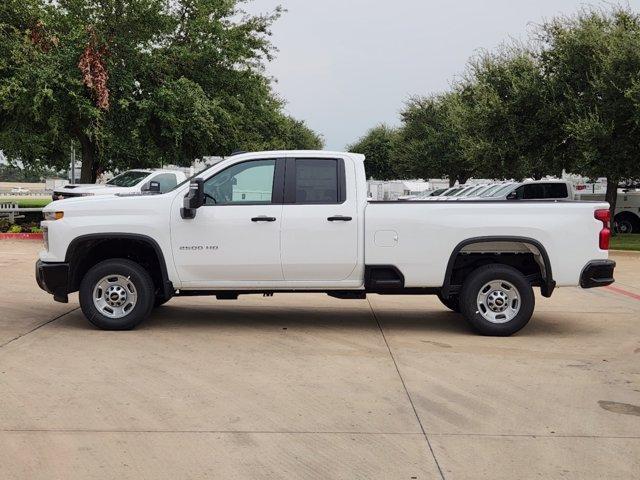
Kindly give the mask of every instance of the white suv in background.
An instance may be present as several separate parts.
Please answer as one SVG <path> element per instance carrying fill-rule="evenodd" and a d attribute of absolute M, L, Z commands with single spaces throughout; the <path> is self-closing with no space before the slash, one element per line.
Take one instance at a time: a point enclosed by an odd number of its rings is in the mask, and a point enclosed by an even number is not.
<path fill-rule="evenodd" d="M 125 194 L 135 194 L 153 190 L 151 183 L 157 181 L 156 191 L 163 193 L 170 191 L 179 184 L 186 180 L 186 176 L 183 172 L 175 170 L 151 170 L 138 169 L 126 171 L 116 176 L 104 184 L 70 184 L 55 189 L 52 196 L 53 200 L 59 200 L 67 198 L 100 195 Z"/>

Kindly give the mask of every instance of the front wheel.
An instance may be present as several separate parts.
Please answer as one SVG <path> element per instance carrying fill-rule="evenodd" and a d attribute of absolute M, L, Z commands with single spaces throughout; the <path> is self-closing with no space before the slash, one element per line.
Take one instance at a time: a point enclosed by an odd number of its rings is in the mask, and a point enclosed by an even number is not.
<path fill-rule="evenodd" d="M 107 330 L 125 330 L 132 329 L 149 316 L 154 304 L 155 295 L 153 282 L 148 272 L 141 265 L 126 259 L 110 259 L 101 262 L 91 268 L 85 275 L 80 285 L 79 294 L 80 306 L 85 316 L 91 323 L 99 328 Z"/>
<path fill-rule="evenodd" d="M 464 282 L 460 296 L 460 305 L 461 311 L 467 320 L 476 331 L 483 335 L 502 336 L 512 335 L 524 327 L 529 321 L 533 313 L 535 305 L 535 298 L 532 287 L 523 274 L 514 268 L 506 265 L 495 264 L 481 267 L 473 271 Z"/>

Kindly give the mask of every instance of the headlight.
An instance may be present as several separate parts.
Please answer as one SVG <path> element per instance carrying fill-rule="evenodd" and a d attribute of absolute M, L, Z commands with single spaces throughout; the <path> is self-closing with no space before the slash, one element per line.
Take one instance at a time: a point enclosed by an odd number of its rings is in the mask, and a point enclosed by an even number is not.
<path fill-rule="evenodd" d="M 53 221 L 58 220 L 63 218 L 64 214 L 62 211 L 47 211 L 43 213 L 44 219 L 45 220 L 49 221 Z"/>

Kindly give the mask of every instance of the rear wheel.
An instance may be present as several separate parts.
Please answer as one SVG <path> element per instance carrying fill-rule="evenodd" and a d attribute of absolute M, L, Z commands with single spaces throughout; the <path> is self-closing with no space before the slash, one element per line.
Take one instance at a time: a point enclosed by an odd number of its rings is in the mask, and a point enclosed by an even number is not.
<path fill-rule="evenodd" d="M 91 323 L 99 328 L 107 330 L 125 330 L 134 328 L 149 315 L 153 307 L 155 298 L 153 281 L 146 270 L 135 262 L 125 259 L 110 259 L 99 263 L 90 269 L 85 275 L 80 285 L 79 293 L 80 305 L 85 316 Z"/>
<path fill-rule="evenodd" d="M 632 213 L 625 212 L 615 216 L 614 223 L 614 227 L 616 232 L 621 234 L 636 233 L 640 233 L 640 219 Z"/>
<path fill-rule="evenodd" d="M 449 296 L 448 298 L 444 298 L 439 292 L 437 296 L 441 302 L 442 304 L 451 310 L 457 313 L 460 313 L 459 297 L 457 295 L 455 296 Z"/>
<path fill-rule="evenodd" d="M 481 267 L 473 271 L 464 282 L 460 296 L 460 304 L 461 312 L 476 331 L 483 335 L 508 336 L 522 329 L 529 321 L 533 313 L 535 302 L 535 298 L 532 287 L 522 273 L 510 266 L 494 264 Z"/>

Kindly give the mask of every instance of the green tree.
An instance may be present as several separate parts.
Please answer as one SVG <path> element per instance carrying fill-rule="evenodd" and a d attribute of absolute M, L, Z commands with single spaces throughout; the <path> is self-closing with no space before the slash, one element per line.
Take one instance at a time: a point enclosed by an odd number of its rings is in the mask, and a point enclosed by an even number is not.
<path fill-rule="evenodd" d="M 366 156 L 365 167 L 366 177 L 378 180 L 388 180 L 402 178 L 407 178 L 397 171 L 394 155 L 394 150 L 396 142 L 397 130 L 382 124 L 371 129 L 362 137 L 352 145 L 347 146 L 347 150 L 351 152 L 364 154 Z"/>
<path fill-rule="evenodd" d="M 237 149 L 264 148 L 280 143 L 292 148 L 318 143 L 306 126 L 282 114 L 282 101 L 275 96 L 263 71 L 264 62 L 271 60 L 273 49 L 269 41 L 270 26 L 281 14 L 280 8 L 266 15 L 251 16 L 241 11 L 242 0 L 169 0 L 5 0 L 0 7 L 0 146 L 10 158 L 20 158 L 26 165 L 39 162 L 64 164 L 66 150 L 72 141 L 80 146 L 82 154 L 82 181 L 93 181 L 102 170 L 166 164 L 187 164 L 203 155 L 226 155 Z"/>
<path fill-rule="evenodd" d="M 474 175 L 476 167 L 465 154 L 462 143 L 462 117 L 463 107 L 461 95 L 456 91 L 427 97 L 416 97 L 410 100 L 401 114 L 402 124 L 398 134 L 397 150 L 398 168 L 409 176 L 416 178 L 436 178 L 447 177 L 452 187 L 456 181 L 462 184 Z"/>
<path fill-rule="evenodd" d="M 607 177 L 606 199 L 610 203 L 612 216 L 615 209 L 618 183 L 626 179 L 640 177 L 640 53 L 640 16 L 628 9 L 614 7 L 611 11 L 595 10 L 585 10 L 573 17 L 553 19 L 541 26 L 540 39 L 543 43 L 541 62 L 546 81 L 553 85 L 560 95 L 564 129 L 567 140 L 567 161 L 569 170 L 592 178 Z"/>
<path fill-rule="evenodd" d="M 506 47 L 495 53 L 485 53 L 470 61 L 466 78 L 456 86 L 459 92 L 462 118 L 461 141 L 466 157 L 476 166 L 475 171 L 480 176 L 490 178 L 509 178 L 522 179 L 526 177 L 541 178 L 546 174 L 562 174 L 562 154 L 565 148 L 562 117 L 557 107 L 557 94 L 543 76 L 537 56 L 530 50 L 518 47 Z"/>

